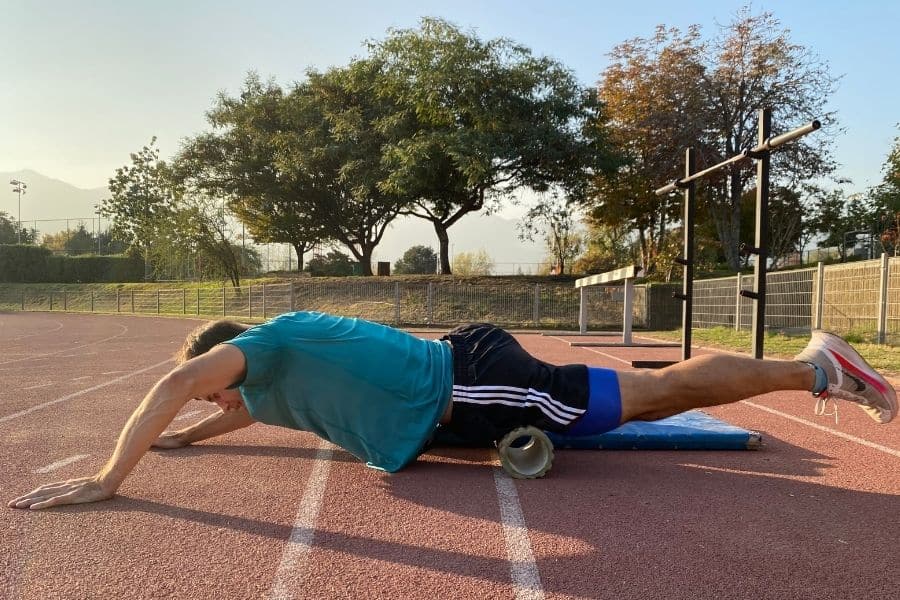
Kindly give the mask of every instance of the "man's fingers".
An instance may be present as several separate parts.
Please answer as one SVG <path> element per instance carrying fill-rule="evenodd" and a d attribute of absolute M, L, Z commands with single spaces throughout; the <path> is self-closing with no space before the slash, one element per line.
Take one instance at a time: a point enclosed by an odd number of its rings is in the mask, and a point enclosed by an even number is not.
<path fill-rule="evenodd" d="M 76 499 L 78 495 L 79 489 L 75 489 L 67 493 L 50 497 L 48 499 L 31 504 L 28 508 L 32 510 L 37 510 L 63 504 L 71 504 L 78 503 Z"/>

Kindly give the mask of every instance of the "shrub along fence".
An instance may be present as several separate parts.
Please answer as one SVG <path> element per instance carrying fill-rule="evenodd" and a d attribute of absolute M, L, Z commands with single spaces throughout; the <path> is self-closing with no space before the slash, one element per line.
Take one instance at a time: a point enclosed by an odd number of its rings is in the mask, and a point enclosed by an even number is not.
<path fill-rule="evenodd" d="M 48 248 L 26 245 L 0 245 L 0 282 L 13 283 L 95 283 L 138 282 L 144 279 L 144 261 L 139 258 L 124 256 L 55 256 Z"/>

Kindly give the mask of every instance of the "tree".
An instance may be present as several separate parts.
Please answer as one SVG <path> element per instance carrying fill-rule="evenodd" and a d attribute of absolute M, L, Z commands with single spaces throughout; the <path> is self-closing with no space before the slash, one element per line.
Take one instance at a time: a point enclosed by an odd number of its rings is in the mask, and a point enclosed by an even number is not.
<path fill-rule="evenodd" d="M 437 256 L 433 249 L 427 246 L 417 245 L 409 248 L 395 264 L 394 271 L 397 274 L 435 274 L 437 267 Z"/>
<path fill-rule="evenodd" d="M 585 249 L 583 254 L 573 262 L 573 271 L 580 273 L 600 273 L 615 269 L 635 262 L 634 249 L 626 229 L 624 225 L 615 226 L 607 225 L 588 216 L 585 218 L 586 232 L 584 236 Z"/>
<path fill-rule="evenodd" d="M 352 275 L 354 272 L 354 263 L 347 255 L 336 250 L 332 250 L 324 256 L 317 256 L 308 261 L 308 270 L 312 276 L 331 276 L 340 277 Z"/>
<path fill-rule="evenodd" d="M 415 199 L 411 207 L 402 212 L 430 221 L 438 237 L 441 272 L 450 273 L 448 229 L 467 213 L 491 209 L 523 187 L 543 191 L 554 185 L 564 185 L 573 195 L 583 189 L 588 171 L 608 167 L 609 153 L 599 125 L 600 113 L 596 99 L 578 84 L 572 72 L 547 57 L 534 57 L 529 49 L 505 39 L 482 40 L 443 20 L 424 18 L 419 29 L 393 29 L 384 41 L 371 44 L 372 56 L 386 65 L 378 92 L 394 99 L 400 112 L 391 123 L 413 129 L 412 135 L 397 136 L 386 154 L 391 170 L 384 187 Z"/>
<path fill-rule="evenodd" d="M 453 262 L 453 269 L 455 274 L 461 276 L 484 276 L 491 275 L 494 267 L 494 262 L 483 248 L 476 252 L 462 252 L 455 255 Z"/>
<path fill-rule="evenodd" d="M 284 91 L 273 82 L 263 83 L 256 74 L 250 73 L 238 97 L 230 97 L 222 92 L 206 117 L 214 130 L 189 139 L 175 162 L 182 179 L 192 181 L 194 186 L 214 196 L 227 199 L 230 209 L 246 226 L 255 241 L 265 243 L 290 243 L 297 255 L 298 272 L 303 270 L 304 254 L 323 241 L 325 234 L 321 225 L 314 220 L 306 200 L 312 191 L 312 184 L 308 173 L 290 163 L 286 164 L 281 154 L 285 140 L 293 140 L 295 133 L 320 126 L 319 115 L 312 115 L 289 111 Z"/>
<path fill-rule="evenodd" d="M 834 132 L 834 113 L 824 109 L 837 84 L 826 63 L 805 48 L 790 41 L 789 33 L 770 12 L 754 16 L 746 6 L 710 41 L 701 40 L 699 26 L 690 27 L 687 32 L 659 27 L 654 38 L 629 40 L 613 49 L 613 62 L 600 83 L 601 96 L 607 103 L 613 137 L 627 149 L 630 162 L 615 178 L 599 181 L 596 217 L 611 223 L 632 222 L 641 239 L 643 261 L 653 261 L 652 250 L 663 242 L 667 223 L 680 205 L 677 199 L 652 197 L 652 190 L 684 174 L 680 151 L 688 146 L 696 149 L 698 171 L 757 145 L 758 110 L 765 107 L 775 108 L 774 135 L 817 117 Z M 712 217 L 726 260 L 733 269 L 740 267 L 741 199 L 752 183 L 754 173 L 746 164 L 736 163 L 699 183 L 698 192 Z M 832 138 L 821 132 L 790 143 L 772 154 L 772 184 L 795 189 L 801 181 L 827 176 L 836 168 L 831 155 Z"/>
<path fill-rule="evenodd" d="M 868 195 L 873 215 L 873 231 L 877 233 L 885 252 L 890 252 L 895 255 L 900 254 L 900 202 L 900 137 L 897 137 L 882 169 L 884 177 L 881 183 L 869 190 Z"/>
<path fill-rule="evenodd" d="M 363 275 L 372 275 L 371 265 L 373 252 L 381 240 L 388 226 L 409 203 L 409 196 L 382 184 L 390 174 L 383 154 L 393 132 L 392 122 L 397 112 L 392 100 L 375 93 L 376 83 L 382 75 L 382 63 L 374 60 L 354 60 L 346 67 L 330 69 L 324 73 L 309 72 L 306 81 L 296 86 L 289 97 L 289 111 L 295 121 L 309 123 L 304 129 L 293 127 L 282 139 L 280 164 L 291 176 L 306 177 L 310 183 L 310 191 L 304 198 L 314 222 L 323 227 L 326 237 L 342 244 L 362 266 Z"/>
<path fill-rule="evenodd" d="M 575 207 L 569 198 L 563 198 L 557 189 L 544 195 L 538 203 L 529 210 L 519 224 L 520 238 L 534 242 L 534 236 L 539 233 L 543 234 L 553 264 L 551 271 L 558 275 L 565 273 L 567 263 L 572 260 L 582 251 L 582 238 L 576 230 L 577 223 L 574 217 Z"/>
<path fill-rule="evenodd" d="M 0 244 L 17 244 L 21 242 L 23 244 L 32 244 L 35 240 L 35 231 L 22 227 L 20 232 L 16 221 L 8 216 L 5 212 L 0 211 Z"/>

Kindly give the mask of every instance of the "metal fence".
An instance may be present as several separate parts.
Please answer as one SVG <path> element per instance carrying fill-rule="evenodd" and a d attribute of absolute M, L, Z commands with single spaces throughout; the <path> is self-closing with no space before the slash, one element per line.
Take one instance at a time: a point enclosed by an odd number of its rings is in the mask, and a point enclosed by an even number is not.
<path fill-rule="evenodd" d="M 461 323 L 483 321 L 511 327 L 574 329 L 578 327 L 579 293 L 571 284 L 474 284 L 449 281 L 415 282 L 376 278 L 347 278 L 342 280 L 309 278 L 286 283 L 247 286 L 239 288 L 179 287 L 148 289 L 93 290 L 86 286 L 0 286 L 0 310 L 82 311 L 263 319 L 294 310 L 316 310 L 403 326 L 452 326 Z M 900 259 L 884 257 L 880 260 L 767 273 L 766 329 L 802 333 L 817 327 L 900 345 Z M 723 327 L 750 330 L 752 303 L 737 292 L 752 287 L 752 276 L 739 276 L 694 281 L 693 328 Z M 680 326 L 681 304 L 671 296 L 677 284 L 635 285 L 633 316 L 635 328 L 672 329 Z M 622 326 L 623 288 L 620 284 L 587 287 L 588 327 L 592 330 L 618 330 Z"/>
<path fill-rule="evenodd" d="M 0 286 L 0 310 L 25 310 L 183 315 L 264 319 L 293 310 L 312 310 L 357 317 L 394 325 L 452 326 L 461 323 L 483 321 L 514 327 L 577 328 L 579 293 L 572 285 L 478 285 L 448 282 L 406 282 L 352 278 L 341 280 L 318 280 L 311 278 L 289 283 L 217 288 L 199 287 L 105 290 L 90 289 L 85 286 L 68 286 L 57 289 L 33 286 Z M 622 286 L 594 286 L 588 291 L 589 325 L 593 330 L 621 328 L 623 304 Z M 638 327 L 647 327 L 646 290 L 641 286 L 635 293 L 634 324 Z"/>

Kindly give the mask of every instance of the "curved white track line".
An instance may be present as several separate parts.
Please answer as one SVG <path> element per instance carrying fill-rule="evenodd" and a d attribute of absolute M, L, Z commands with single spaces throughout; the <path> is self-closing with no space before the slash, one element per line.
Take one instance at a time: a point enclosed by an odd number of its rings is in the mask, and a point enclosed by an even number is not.
<path fill-rule="evenodd" d="M 59 327 L 45 331 L 23 335 L 6 341 L 13 342 L 32 337 L 39 335 L 47 334 L 52 333 L 59 330 L 63 328 L 63 323 L 57 321 L 56 323 Z"/>
<path fill-rule="evenodd" d="M 26 357 L 0 362 L 0 365 L 4 365 L 36 359 L 59 354 L 77 349 L 83 348 L 102 343 L 120 337 L 128 332 L 128 327 L 118 323 L 114 324 L 122 328 L 122 331 L 112 336 L 99 340 L 80 345 L 59 350 L 54 352 L 32 355 Z"/>

